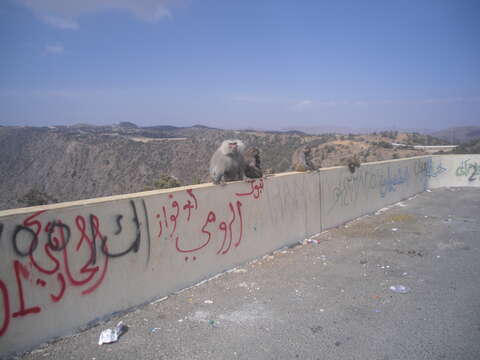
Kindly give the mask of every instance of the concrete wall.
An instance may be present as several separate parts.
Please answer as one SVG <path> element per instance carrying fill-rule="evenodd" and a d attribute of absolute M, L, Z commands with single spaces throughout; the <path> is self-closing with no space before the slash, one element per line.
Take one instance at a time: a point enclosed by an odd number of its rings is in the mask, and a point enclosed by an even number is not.
<path fill-rule="evenodd" d="M 430 181 L 436 186 L 444 186 L 455 179 L 460 184 L 479 186 L 478 177 L 470 181 L 471 163 L 479 164 L 480 155 L 468 157 L 425 157 L 364 164 L 352 175 L 345 167 L 326 169 L 313 173 L 289 173 L 255 181 L 231 183 L 223 187 L 206 184 L 167 191 L 156 191 L 0 212 L 0 356 L 29 348 L 46 340 L 73 332 L 98 318 L 161 297 L 283 246 L 295 243 L 311 235 L 404 199 L 427 189 Z M 456 168 L 466 160 L 467 175 Z"/>
<path fill-rule="evenodd" d="M 449 186 L 455 187 L 462 186 L 480 186 L 480 155 L 476 154 L 470 155 L 448 155 L 432 156 L 431 167 L 429 171 L 429 187 L 434 188 Z"/>
<path fill-rule="evenodd" d="M 337 226 L 351 220 L 412 196 L 427 189 L 428 185 L 427 169 L 431 156 L 412 158 L 362 164 L 353 175 L 346 167 L 340 167 L 321 170 L 322 227 L 325 229 Z"/>

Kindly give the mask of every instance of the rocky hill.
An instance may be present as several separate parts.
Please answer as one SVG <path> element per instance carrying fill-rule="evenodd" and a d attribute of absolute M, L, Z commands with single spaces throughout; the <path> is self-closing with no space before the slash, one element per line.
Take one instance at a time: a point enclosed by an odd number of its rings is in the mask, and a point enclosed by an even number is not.
<path fill-rule="evenodd" d="M 453 144 L 457 144 L 471 141 L 476 139 L 480 139 L 480 126 L 468 126 L 466 127 L 456 127 L 443 130 L 432 133 L 431 135 L 438 138 L 448 141 Z"/>
<path fill-rule="evenodd" d="M 409 148 L 394 148 L 390 142 L 401 142 L 406 144 L 440 142 L 421 135 L 403 134 L 395 132 L 387 132 L 364 135 L 342 135 L 328 134 L 313 136 L 297 132 L 230 131 L 210 128 L 199 125 L 187 128 L 180 128 L 171 126 L 139 127 L 129 122 L 111 126 L 94 126 L 82 124 L 73 126 L 39 127 L 0 127 L 0 210 L 38 204 L 74 200 L 142 191 L 156 186 L 157 180 L 167 175 L 179 181 L 173 182 L 185 185 L 209 181 L 208 174 L 209 158 L 224 139 L 239 138 L 249 146 L 256 146 L 261 150 L 262 167 L 276 173 L 288 171 L 291 165 L 291 157 L 295 149 L 307 143 L 312 146 L 316 165 L 322 167 L 344 165 L 347 157 L 357 153 L 362 162 L 423 155 L 422 151 Z"/>

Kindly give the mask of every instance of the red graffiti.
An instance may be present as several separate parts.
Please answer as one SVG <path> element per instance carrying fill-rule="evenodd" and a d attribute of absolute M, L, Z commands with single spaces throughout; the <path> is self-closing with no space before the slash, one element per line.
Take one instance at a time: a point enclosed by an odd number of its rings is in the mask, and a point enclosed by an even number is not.
<path fill-rule="evenodd" d="M 160 238 L 163 232 L 163 227 L 161 219 L 158 223 L 159 225 L 159 233 L 158 231 L 157 237 L 159 237 Z M 158 219 L 160 218 L 160 214 L 156 214 L 156 218 Z"/>
<path fill-rule="evenodd" d="M 60 301 L 63 296 L 65 292 L 66 286 L 65 280 L 62 274 L 58 272 L 57 277 L 59 284 L 60 282 L 61 288 L 58 294 L 59 295 L 50 294 L 50 296 L 53 302 L 57 302 Z"/>
<path fill-rule="evenodd" d="M 26 307 L 24 293 L 21 278 L 22 277 L 28 281 L 30 274 L 27 268 L 18 260 L 14 260 L 14 268 L 17 284 L 18 292 L 18 296 L 20 304 L 20 309 L 16 312 L 12 314 L 12 317 L 16 317 L 23 316 L 30 314 L 39 313 L 41 310 L 41 308 L 37 306 L 30 307 L 30 308 Z"/>
<path fill-rule="evenodd" d="M 242 215 L 241 208 L 243 204 L 239 201 L 236 202 L 236 203 L 240 221 L 240 232 L 238 240 L 234 245 L 234 247 L 238 247 L 240 244 L 243 237 L 243 219 Z"/>
<path fill-rule="evenodd" d="M 198 207 L 198 203 L 197 199 L 193 193 L 193 190 L 191 189 L 187 189 L 186 191 L 190 197 L 192 197 L 195 205 L 193 207 L 192 203 L 190 199 L 188 199 L 186 204 L 183 206 L 183 210 L 188 210 L 187 222 L 191 221 L 190 220 L 191 214 L 191 210 L 193 209 L 197 209 Z"/>
<path fill-rule="evenodd" d="M 219 229 L 224 232 L 224 236 L 223 241 L 221 246 L 217 252 L 217 254 L 220 254 L 224 248 L 228 233 L 227 232 L 227 226 L 226 222 L 222 221 L 219 226 Z M 231 238 L 230 241 L 231 243 Z"/>
<path fill-rule="evenodd" d="M 224 232 L 224 238 L 222 244 L 220 248 L 216 253 L 224 255 L 224 254 L 228 253 L 231 247 L 233 238 L 233 233 L 232 226 L 236 219 L 235 209 L 231 201 L 229 204 L 229 208 L 232 215 L 232 218 L 228 224 L 228 225 L 224 222 L 220 223 L 219 229 Z M 242 203 L 239 201 L 236 202 L 237 208 L 236 206 L 240 221 L 239 230 L 239 235 L 238 240 L 234 243 L 234 247 L 238 247 L 242 239 L 243 235 L 243 220 L 241 210 Z M 228 246 L 224 249 L 227 238 L 228 234 Z"/>
<path fill-rule="evenodd" d="M 264 187 L 264 182 L 263 178 L 259 178 L 261 179 L 258 179 L 258 183 L 257 185 L 257 180 L 250 180 L 246 181 L 250 184 L 250 191 L 245 193 L 236 193 L 236 196 L 251 196 L 255 199 L 259 199 L 263 191 Z"/>
<path fill-rule="evenodd" d="M 167 215 L 165 206 L 162 206 L 163 213 L 165 221 L 165 225 L 168 230 L 169 227 L 167 219 Z"/>
<path fill-rule="evenodd" d="M 175 243 L 177 251 L 181 252 L 182 253 L 188 253 L 197 251 L 207 246 L 211 239 L 211 232 L 205 229 L 208 225 L 208 224 L 213 223 L 216 221 L 216 216 L 214 212 L 210 211 L 207 216 L 207 218 L 201 230 L 202 232 L 203 233 L 208 235 L 208 236 L 207 240 L 203 242 L 204 243 L 195 248 L 189 249 L 181 248 L 179 244 L 179 238 L 177 235 Z"/>
<path fill-rule="evenodd" d="M 187 215 L 186 220 L 187 224 L 190 220 L 192 215 L 192 210 L 198 209 L 198 200 L 194 194 L 192 189 L 187 189 L 186 192 L 191 199 L 187 199 L 182 205 L 179 201 L 175 200 L 173 194 L 168 194 L 168 199 L 174 200 L 170 203 L 170 207 L 162 205 L 161 210 L 161 214 L 160 212 L 155 215 L 158 220 L 158 228 L 157 237 L 160 238 L 163 234 L 165 229 L 171 230 L 168 237 L 171 239 L 175 238 L 179 226 L 180 218 L 180 214 L 182 210 L 186 212 Z M 168 209 L 174 210 L 171 214 Z"/>
<path fill-rule="evenodd" d="M 175 214 L 170 216 L 170 219 L 174 224 L 173 228 L 170 234 L 170 238 L 171 237 L 174 235 L 177 228 L 177 221 L 180 211 L 179 205 L 177 201 L 173 201 L 172 204 L 172 208 L 174 208 L 176 209 L 176 213 Z"/>
<path fill-rule="evenodd" d="M 105 278 L 108 270 L 109 257 L 114 257 L 120 255 L 108 253 L 107 237 L 102 234 L 100 221 L 98 217 L 90 214 L 88 223 L 85 217 L 79 215 L 75 217 L 73 230 L 60 220 L 56 220 L 43 223 L 38 217 L 46 211 L 40 211 L 28 216 L 21 224 L 16 226 L 12 232 L 12 239 L 13 249 L 18 256 L 26 258 L 27 264 L 13 259 L 12 266 L 17 288 L 18 308 L 15 312 L 11 312 L 11 299 L 7 285 L 0 278 L 0 305 L 3 309 L 0 319 L 0 337 L 6 333 L 12 319 L 40 313 L 43 309 L 37 304 L 31 304 L 28 294 L 28 286 L 47 288 L 55 289 L 48 295 L 52 303 L 57 303 L 62 300 L 70 287 L 81 287 L 81 294 L 86 295 L 92 293 L 101 285 Z M 141 231 L 140 226 L 135 210 L 135 204 L 131 203 L 135 213 L 134 222 L 137 227 L 137 238 L 140 242 Z M 117 228 L 115 235 L 121 234 L 122 228 L 121 220 L 124 215 L 116 215 Z"/>
<path fill-rule="evenodd" d="M 60 268 L 60 263 L 56 257 L 52 254 L 51 250 L 52 246 L 50 243 L 46 243 L 43 248 L 49 259 L 51 259 L 55 266 L 51 269 L 46 269 L 39 264 L 35 259 L 35 254 L 38 254 L 38 252 L 33 252 L 29 255 L 29 259 L 31 263 L 36 269 L 42 273 L 49 275 L 53 274 Z M 57 237 L 53 237 L 52 242 L 56 248 L 61 247 Z M 52 225 L 50 221 L 45 228 L 46 233 L 50 232 Z M 59 229 L 64 237 L 63 228 Z M 39 229 L 41 229 L 41 224 L 42 223 L 38 222 Z M 62 239 L 62 243 L 64 243 L 64 239 Z"/>
<path fill-rule="evenodd" d="M 0 282 L 0 290 L 2 294 L 3 302 L 3 307 L 4 313 L 2 326 L 1 324 L 0 329 L 0 336 L 3 336 L 7 329 L 8 329 L 10 318 L 10 314 L 9 295 L 8 290 L 5 284 L 1 279 Z"/>

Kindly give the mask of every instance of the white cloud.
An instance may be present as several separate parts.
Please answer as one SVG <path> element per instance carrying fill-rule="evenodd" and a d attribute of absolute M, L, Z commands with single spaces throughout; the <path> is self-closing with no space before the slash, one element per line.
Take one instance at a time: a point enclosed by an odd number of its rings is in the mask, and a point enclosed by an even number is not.
<path fill-rule="evenodd" d="M 247 103 L 267 104 L 274 103 L 280 103 L 284 101 L 278 98 L 266 97 L 259 96 L 243 95 L 237 95 L 232 98 L 232 100 L 236 102 Z"/>
<path fill-rule="evenodd" d="M 54 27 L 61 28 L 59 29 L 64 29 L 77 30 L 79 27 L 78 23 L 72 20 L 48 15 L 41 16 L 41 18 L 45 23 L 46 23 Z"/>
<path fill-rule="evenodd" d="M 298 110 L 305 110 L 312 107 L 313 104 L 311 100 L 304 100 L 297 102 L 293 107 L 293 109 Z"/>
<path fill-rule="evenodd" d="M 59 44 L 54 44 L 56 45 L 46 45 L 45 47 L 45 51 L 46 53 L 55 55 L 63 53 L 64 49 L 63 45 Z"/>
<path fill-rule="evenodd" d="M 79 26 L 75 19 L 84 14 L 109 10 L 118 10 L 130 13 L 140 20 L 150 22 L 156 22 L 165 17 L 172 16 L 167 6 L 181 3 L 185 0 L 15 0 L 34 12 L 41 20 L 50 25 L 62 29 L 77 30 Z"/>

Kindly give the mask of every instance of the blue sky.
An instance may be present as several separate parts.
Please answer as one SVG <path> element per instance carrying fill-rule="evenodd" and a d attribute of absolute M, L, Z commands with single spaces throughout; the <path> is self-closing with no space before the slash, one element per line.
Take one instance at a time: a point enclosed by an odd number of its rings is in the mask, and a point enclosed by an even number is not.
<path fill-rule="evenodd" d="M 419 0 L 415 1 L 359 0 L 84 0 L 5 0 L 0 3 L 0 124 L 37 126 L 80 123 L 107 124 L 130 121 L 142 126 L 167 124 L 181 126 L 197 124 L 227 128 L 247 128 L 279 129 L 288 127 L 331 126 L 358 128 L 424 128 L 437 129 L 454 126 L 480 125 L 480 0 Z"/>

